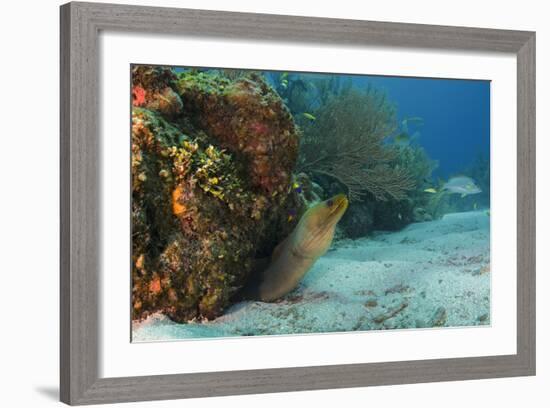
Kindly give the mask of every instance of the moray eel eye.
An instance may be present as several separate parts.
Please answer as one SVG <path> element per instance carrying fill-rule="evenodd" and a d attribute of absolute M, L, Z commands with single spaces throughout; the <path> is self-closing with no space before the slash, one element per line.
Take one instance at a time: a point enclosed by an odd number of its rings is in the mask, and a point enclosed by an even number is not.
<path fill-rule="evenodd" d="M 327 205 L 328 207 L 332 207 L 334 203 L 335 202 L 331 199 L 327 201 Z"/>

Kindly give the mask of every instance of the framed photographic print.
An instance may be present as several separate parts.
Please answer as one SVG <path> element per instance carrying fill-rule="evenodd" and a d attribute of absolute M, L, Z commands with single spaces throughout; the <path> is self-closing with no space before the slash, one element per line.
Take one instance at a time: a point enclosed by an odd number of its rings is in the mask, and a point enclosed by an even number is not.
<path fill-rule="evenodd" d="M 61 7 L 61 399 L 69 405 L 229 395 L 527 375 L 535 374 L 535 34 L 528 32 L 71 2 Z"/>

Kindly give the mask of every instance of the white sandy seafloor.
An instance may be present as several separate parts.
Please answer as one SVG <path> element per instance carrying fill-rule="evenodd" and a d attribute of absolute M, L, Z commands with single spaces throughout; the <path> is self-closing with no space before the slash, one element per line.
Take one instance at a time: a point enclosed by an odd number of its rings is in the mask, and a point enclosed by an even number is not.
<path fill-rule="evenodd" d="M 224 315 L 213 321 L 202 323 L 177 324 L 158 314 L 133 325 L 133 342 L 216 337 L 333 332 L 344 331 L 490 325 L 489 216 L 487 211 L 448 214 L 440 220 L 413 224 L 398 232 L 388 233 L 377 233 L 370 237 L 336 242 L 326 255 L 319 259 L 295 291 L 276 303 L 242 302 L 229 308 Z"/>

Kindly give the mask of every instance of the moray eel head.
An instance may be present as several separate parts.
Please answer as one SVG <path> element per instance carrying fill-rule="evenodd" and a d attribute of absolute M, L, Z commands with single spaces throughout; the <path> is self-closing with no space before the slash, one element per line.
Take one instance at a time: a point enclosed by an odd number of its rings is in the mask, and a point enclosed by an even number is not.
<path fill-rule="evenodd" d="M 269 302 L 280 298 L 294 289 L 319 257 L 323 255 L 329 248 L 333 238 L 336 225 L 348 207 L 348 200 L 345 195 L 339 194 L 308 209 L 301 218 L 292 233 L 275 248 L 271 257 L 269 265 L 265 269 L 261 269 L 254 273 L 242 292 L 242 298 Z"/>
<path fill-rule="evenodd" d="M 348 200 L 345 194 L 339 194 L 331 198 L 315 205 L 307 210 L 301 218 L 296 230 L 296 235 L 293 240 L 294 244 L 294 252 L 301 255 L 303 257 L 316 259 L 324 254 L 329 248 L 333 238 L 336 225 L 345 212 L 349 204 Z"/>

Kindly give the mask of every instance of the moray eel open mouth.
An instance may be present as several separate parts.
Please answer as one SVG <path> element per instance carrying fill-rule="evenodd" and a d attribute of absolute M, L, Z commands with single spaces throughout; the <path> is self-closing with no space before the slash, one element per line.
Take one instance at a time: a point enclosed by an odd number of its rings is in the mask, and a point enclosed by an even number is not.
<path fill-rule="evenodd" d="M 339 194 L 324 202 L 330 210 L 326 216 L 326 222 L 327 224 L 331 223 L 335 223 L 339 221 L 341 217 L 345 212 L 349 205 L 349 200 L 345 194 Z"/>
<path fill-rule="evenodd" d="M 331 209 L 330 215 L 334 214 L 335 213 L 343 213 L 347 208 L 349 204 L 349 202 L 345 194 L 338 194 L 332 198 L 327 201 L 327 207 L 328 205 Z"/>

